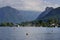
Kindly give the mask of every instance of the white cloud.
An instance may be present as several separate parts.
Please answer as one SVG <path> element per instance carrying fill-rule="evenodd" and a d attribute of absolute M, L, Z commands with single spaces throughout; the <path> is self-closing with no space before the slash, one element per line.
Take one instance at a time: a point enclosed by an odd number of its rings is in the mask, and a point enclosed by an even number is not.
<path fill-rule="evenodd" d="M 0 0 L 0 7 L 5 6 L 7 6 L 8 5 L 20 10 L 28 10 L 39 11 L 43 11 L 47 6 L 50 7 L 55 7 L 53 8 L 60 6 L 57 4 L 51 3 L 46 1 L 40 0 Z"/>
<path fill-rule="evenodd" d="M 56 4 L 50 2 L 44 1 L 44 4 L 49 7 L 54 7 L 55 8 L 60 6 L 60 5 Z"/>

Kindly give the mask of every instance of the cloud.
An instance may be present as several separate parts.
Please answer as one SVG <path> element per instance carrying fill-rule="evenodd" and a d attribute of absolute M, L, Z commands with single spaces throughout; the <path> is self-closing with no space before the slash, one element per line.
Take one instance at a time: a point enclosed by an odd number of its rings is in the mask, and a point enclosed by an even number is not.
<path fill-rule="evenodd" d="M 60 4 L 60 0 L 42 0 L 45 1 L 56 4 Z"/>
<path fill-rule="evenodd" d="M 54 7 L 55 8 L 59 6 L 58 4 L 53 4 L 55 3 L 48 2 L 45 0 L 46 1 L 40 0 L 0 0 L 0 7 L 6 6 L 8 6 L 6 5 L 11 6 L 19 10 L 26 10 L 39 11 L 43 11 L 47 6 L 50 7 Z"/>
<path fill-rule="evenodd" d="M 50 2 L 44 1 L 44 5 L 51 7 L 54 7 L 55 8 L 60 6 L 59 4 L 52 3 Z"/>

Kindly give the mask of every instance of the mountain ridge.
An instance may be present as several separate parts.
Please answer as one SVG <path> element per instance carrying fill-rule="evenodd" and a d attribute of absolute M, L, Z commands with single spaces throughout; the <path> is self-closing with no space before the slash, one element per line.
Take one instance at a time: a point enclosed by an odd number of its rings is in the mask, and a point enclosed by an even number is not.
<path fill-rule="evenodd" d="M 42 14 L 43 12 L 36 18 L 39 20 L 44 20 L 55 19 L 59 19 L 60 21 L 60 7 L 56 7 L 58 8 L 55 8 L 48 12 L 46 15 Z M 41 15 L 44 15 L 42 18 Z M 45 9 L 44 13 L 46 11 L 47 12 Z"/>
<path fill-rule="evenodd" d="M 18 10 L 9 6 L 4 7 L 0 8 L 0 23 L 5 22 L 9 22 L 18 23 L 26 21 L 31 21 L 35 19 L 40 13 L 41 12 L 29 11 Z M 30 13 L 31 13 L 31 14 L 30 15 Z"/>
<path fill-rule="evenodd" d="M 49 13 L 49 12 L 55 8 L 52 7 L 46 7 L 45 11 L 44 11 L 37 17 L 38 21 L 39 19 L 43 19 L 41 18 L 43 17 Z"/>

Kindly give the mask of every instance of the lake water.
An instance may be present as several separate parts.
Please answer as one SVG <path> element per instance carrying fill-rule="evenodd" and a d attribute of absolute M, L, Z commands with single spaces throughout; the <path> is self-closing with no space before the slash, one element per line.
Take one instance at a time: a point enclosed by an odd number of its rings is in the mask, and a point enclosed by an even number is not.
<path fill-rule="evenodd" d="M 53 28 L 41 27 L 0 27 L 0 40 L 60 40 L 60 28 Z M 25 34 L 28 33 L 28 35 Z"/>

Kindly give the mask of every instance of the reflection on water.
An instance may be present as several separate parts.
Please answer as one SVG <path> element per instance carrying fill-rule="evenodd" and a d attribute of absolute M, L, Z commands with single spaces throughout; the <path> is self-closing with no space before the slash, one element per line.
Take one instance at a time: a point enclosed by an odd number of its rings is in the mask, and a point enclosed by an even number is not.
<path fill-rule="evenodd" d="M 44 27 L 46 28 L 40 27 L 0 27 L 0 40 L 60 40 L 60 28 L 50 28 Z M 28 35 L 25 34 L 28 33 Z"/>

